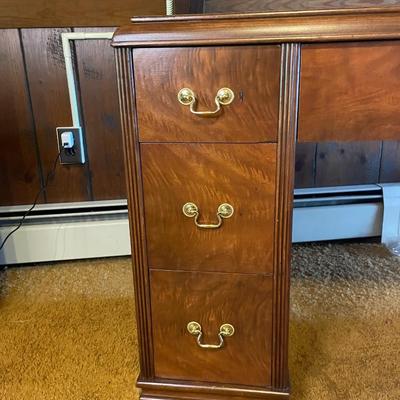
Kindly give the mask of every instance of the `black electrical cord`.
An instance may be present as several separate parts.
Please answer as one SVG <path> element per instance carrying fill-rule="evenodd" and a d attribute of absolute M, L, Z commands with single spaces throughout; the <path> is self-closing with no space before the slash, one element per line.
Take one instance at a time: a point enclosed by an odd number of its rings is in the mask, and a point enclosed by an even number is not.
<path fill-rule="evenodd" d="M 17 231 L 23 224 L 25 220 L 25 219 L 28 215 L 35 207 L 36 206 L 41 194 L 45 191 L 47 187 L 50 180 L 54 177 L 57 165 L 63 149 L 58 153 L 58 154 L 55 160 L 52 168 L 47 175 L 46 179 L 43 185 L 37 194 L 32 205 L 25 213 L 21 219 L 16 227 L 11 231 L 8 234 L 2 242 L 0 246 L 0 251 L 2 250 L 5 244 L 11 235 Z"/>

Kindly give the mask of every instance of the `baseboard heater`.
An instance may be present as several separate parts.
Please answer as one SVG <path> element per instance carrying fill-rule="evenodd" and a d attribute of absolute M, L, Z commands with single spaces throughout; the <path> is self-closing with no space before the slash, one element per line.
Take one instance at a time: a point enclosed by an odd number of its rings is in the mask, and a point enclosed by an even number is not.
<path fill-rule="evenodd" d="M 130 255 L 129 230 L 126 200 L 117 201 L 106 201 L 39 205 L 26 219 L 25 223 L 8 241 L 0 255 L 0 265 L 102 257 Z M 382 188 L 377 185 L 350 186 L 332 187 L 295 190 L 294 199 L 293 242 L 304 242 L 381 236 L 383 215 L 383 197 Z M 12 207 L 0 207 L 0 239 L 5 237 L 10 230 L 15 226 L 27 208 L 26 206 L 16 206 Z"/>

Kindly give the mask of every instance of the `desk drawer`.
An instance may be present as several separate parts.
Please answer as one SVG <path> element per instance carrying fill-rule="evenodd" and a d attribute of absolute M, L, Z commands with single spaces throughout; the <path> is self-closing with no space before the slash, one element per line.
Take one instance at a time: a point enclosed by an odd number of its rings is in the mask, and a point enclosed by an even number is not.
<path fill-rule="evenodd" d="M 266 46 L 181 48 L 133 49 L 135 77 L 136 99 L 138 114 L 139 138 L 142 142 L 235 142 L 276 141 L 277 135 L 280 74 L 280 46 Z M 196 99 L 193 111 L 213 111 L 217 109 L 216 96 L 219 89 L 230 88 L 235 96 L 229 105 L 220 105 L 221 111 L 212 116 L 196 115 L 191 112 L 189 105 L 182 105 L 178 100 L 178 92 L 185 87 L 192 90 Z M 226 102 L 226 97 L 222 96 L 221 101 Z"/>
<path fill-rule="evenodd" d="M 238 274 L 153 271 L 151 273 L 151 300 L 155 374 L 158 378 L 240 384 L 269 387 L 271 374 L 272 292 L 272 277 Z M 197 342 L 198 334 L 190 334 L 187 328 L 188 322 L 198 322 L 201 327 L 202 336 L 199 340 L 201 344 L 220 345 L 218 334 L 223 324 L 231 324 L 234 329 L 233 336 L 223 337 L 223 346 L 219 348 L 201 348 Z"/>
<path fill-rule="evenodd" d="M 272 272 L 275 202 L 276 144 L 142 144 L 141 148 L 148 261 L 150 268 L 235 272 Z M 217 212 L 221 204 L 230 204 L 233 208 L 233 215 L 228 218 L 218 217 Z M 183 206 L 190 202 L 198 206 L 198 217 L 183 214 Z M 195 224 L 217 224 L 221 227 L 202 227 Z"/>

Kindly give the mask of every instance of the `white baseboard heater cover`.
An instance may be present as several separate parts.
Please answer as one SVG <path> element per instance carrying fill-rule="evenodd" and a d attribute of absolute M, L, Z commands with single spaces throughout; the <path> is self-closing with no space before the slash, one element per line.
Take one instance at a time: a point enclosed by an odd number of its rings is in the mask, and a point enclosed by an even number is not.
<path fill-rule="evenodd" d="M 39 205 L 21 228 L 11 236 L 0 254 L 0 265 L 105 257 L 131 255 L 126 200 Z M 303 242 L 372 237 L 381 236 L 384 210 L 382 186 L 377 185 L 359 185 L 353 186 L 307 189 L 295 190 L 293 225 L 293 242 Z M 4 238 L 19 219 L 26 206 L 0 207 L 0 239 Z M 390 205 L 393 209 L 393 198 Z"/>

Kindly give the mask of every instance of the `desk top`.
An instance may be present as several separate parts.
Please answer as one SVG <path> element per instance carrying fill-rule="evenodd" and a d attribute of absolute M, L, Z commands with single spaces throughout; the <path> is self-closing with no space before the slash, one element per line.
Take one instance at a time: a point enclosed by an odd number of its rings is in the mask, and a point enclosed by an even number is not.
<path fill-rule="evenodd" d="M 400 5 L 389 7 L 385 5 L 379 7 L 339 8 L 328 8 L 316 10 L 304 9 L 297 11 L 289 10 L 260 13 L 249 13 L 190 15 L 155 17 L 138 17 L 132 18 L 132 24 L 118 29 L 113 37 L 113 46 L 151 47 L 232 44 L 243 44 L 293 42 L 318 42 L 341 41 L 396 39 L 400 38 Z"/>

